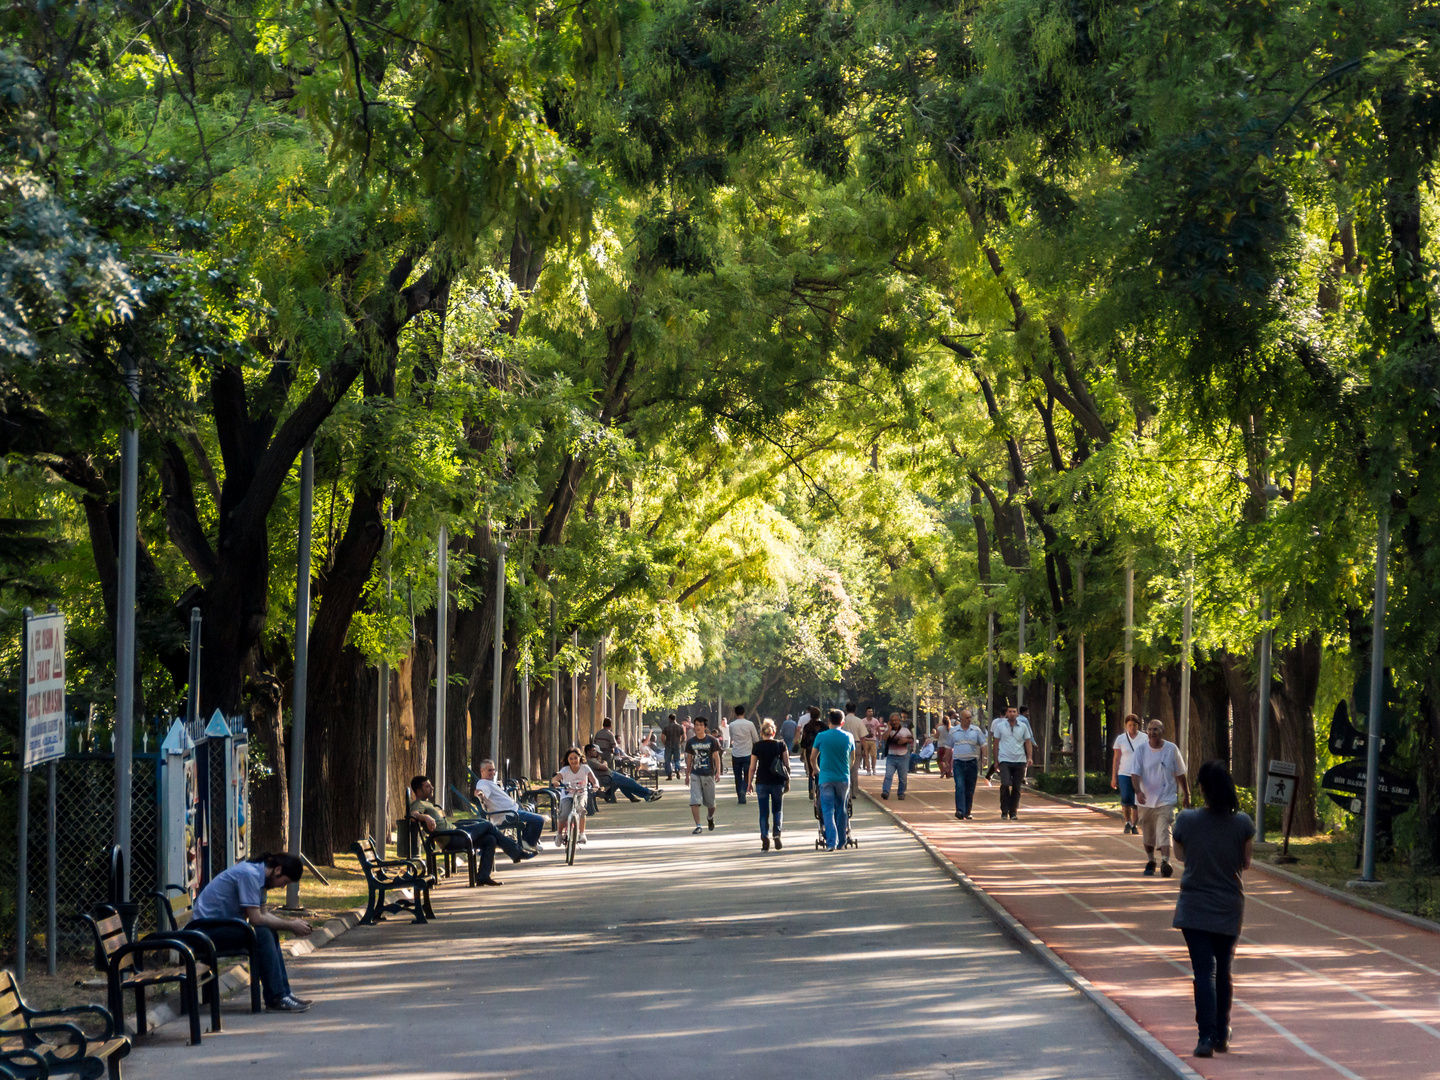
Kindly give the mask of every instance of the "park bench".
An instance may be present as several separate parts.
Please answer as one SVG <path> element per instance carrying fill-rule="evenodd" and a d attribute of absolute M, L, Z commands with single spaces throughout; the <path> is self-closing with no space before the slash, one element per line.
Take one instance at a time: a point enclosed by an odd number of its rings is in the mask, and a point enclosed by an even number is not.
<path fill-rule="evenodd" d="M 203 933 L 183 929 L 163 936 L 158 933 L 132 942 L 115 908 L 102 904 L 91 913 L 81 917 L 91 928 L 97 947 L 97 957 L 104 956 L 110 1011 L 119 1030 L 123 1028 L 124 990 L 134 990 L 137 1036 L 147 1032 L 145 992 L 148 987 L 176 984 L 180 996 L 181 1012 L 189 1014 L 191 1046 L 202 1041 L 199 1014 L 202 987 L 211 1009 L 211 1033 L 221 1031 L 218 968 L 213 944 Z M 160 955 L 177 954 L 179 963 L 148 969 L 142 968 L 139 963 L 147 953 Z"/>
<path fill-rule="evenodd" d="M 368 890 L 367 908 L 360 922 L 370 925 L 376 924 L 388 914 L 395 914 L 402 910 L 412 911 L 415 923 L 424 923 L 435 917 L 430 901 L 430 891 L 436 883 L 436 875 L 427 872 L 419 860 L 406 858 L 391 860 L 380 859 L 373 841 L 368 837 L 352 845 L 352 850 L 366 879 Z M 410 888 L 412 897 L 386 901 L 386 893 Z"/>
<path fill-rule="evenodd" d="M 0 971 L 0 1064 L 14 1076 L 39 1077 L 70 1075 L 92 1080 L 107 1072 L 113 1080 L 121 1078 L 120 1060 L 130 1053 L 131 1045 L 129 1038 L 115 1035 L 115 1022 L 112 1014 L 96 1004 L 54 1010 L 37 1010 L 26 1005 L 14 976 L 10 971 Z M 90 1019 L 99 1031 L 87 1034 L 80 1024 L 82 1019 Z"/>
<path fill-rule="evenodd" d="M 408 817 L 397 820 L 397 837 L 403 837 L 402 855 L 408 852 L 413 857 L 423 852 L 424 864 L 430 877 L 437 882 L 441 876 L 455 877 L 457 856 L 465 856 L 468 864 L 469 884 L 474 887 L 478 882 L 479 858 L 469 834 L 459 830 L 427 832 L 422 825 Z"/>
<path fill-rule="evenodd" d="M 48 1080 L 50 1071 L 43 1057 L 28 1050 L 16 1050 L 8 1051 L 0 1050 L 0 1078 L 13 1078 L 13 1080 Z"/>
<path fill-rule="evenodd" d="M 263 1012 L 258 961 L 258 943 L 254 927 L 242 918 L 212 919 L 196 919 L 193 914 L 193 901 L 188 891 L 181 886 L 172 884 L 153 893 L 157 907 L 157 924 L 160 928 L 159 937 L 187 930 L 204 934 L 209 928 L 232 927 L 242 932 L 243 940 L 241 944 L 227 948 L 212 945 L 216 959 L 243 957 L 247 960 L 250 977 L 251 1013 Z"/>

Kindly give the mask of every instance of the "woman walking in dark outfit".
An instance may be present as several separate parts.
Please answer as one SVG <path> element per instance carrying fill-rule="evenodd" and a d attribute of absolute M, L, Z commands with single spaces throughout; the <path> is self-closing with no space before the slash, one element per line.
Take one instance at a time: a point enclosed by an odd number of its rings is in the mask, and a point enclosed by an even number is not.
<path fill-rule="evenodd" d="M 789 773 L 788 766 L 790 749 L 775 736 L 775 726 L 772 720 L 765 719 L 760 726 L 761 737 L 753 746 L 754 767 L 751 771 L 750 790 L 758 794 L 759 804 L 759 822 L 762 851 L 769 851 L 771 840 L 766 829 L 773 829 L 773 841 L 777 850 L 782 849 L 782 808 L 783 796 L 788 787 Z"/>
<path fill-rule="evenodd" d="M 1233 996 L 1231 967 L 1245 909 L 1241 873 L 1251 865 L 1255 825 L 1248 815 L 1240 812 L 1235 785 L 1224 763 L 1216 759 L 1201 766 L 1197 779 L 1206 808 L 1183 811 L 1174 823 L 1173 838 L 1176 854 L 1185 863 L 1173 923 L 1184 934 L 1194 974 L 1194 998 L 1199 1038 L 1193 1055 L 1206 1058 L 1228 1051 L 1231 1032 L 1229 1021 Z"/>

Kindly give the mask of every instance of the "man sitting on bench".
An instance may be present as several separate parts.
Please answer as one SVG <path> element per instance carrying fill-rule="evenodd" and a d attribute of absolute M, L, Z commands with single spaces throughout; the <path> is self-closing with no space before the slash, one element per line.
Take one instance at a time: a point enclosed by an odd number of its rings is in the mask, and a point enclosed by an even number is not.
<path fill-rule="evenodd" d="M 261 983 L 265 1005 L 268 1011 L 306 1012 L 312 1001 L 296 998 L 291 991 L 276 931 L 286 930 L 300 937 L 309 937 L 312 926 L 302 919 L 286 919 L 264 910 L 266 891 L 273 888 L 281 889 L 299 880 L 303 872 L 303 863 L 297 855 L 281 852 L 260 854 L 232 866 L 212 879 L 201 892 L 193 905 L 191 928 L 204 932 L 221 951 L 243 947 L 243 928 L 221 924 L 203 925 L 204 920 L 242 919 L 252 926 L 256 935 L 258 972 L 251 972 Z"/>
<path fill-rule="evenodd" d="M 601 786 L 601 792 L 607 802 L 615 802 L 615 794 L 617 790 L 625 794 L 631 802 L 646 801 L 656 801 L 661 797 L 661 793 L 645 787 L 633 779 L 606 765 L 593 743 L 585 746 L 586 762 L 595 774 Z"/>
<path fill-rule="evenodd" d="M 522 810 L 514 798 L 508 794 L 496 779 L 496 766 L 492 759 L 486 759 L 481 762 L 479 778 L 476 783 L 475 794 L 483 805 L 487 815 L 495 825 L 504 825 L 518 823 L 521 827 L 521 845 L 524 850 L 538 850 L 539 841 L 544 827 L 544 819 L 541 815 Z"/>
<path fill-rule="evenodd" d="M 470 838 L 479 857 L 479 885 L 497 886 L 504 884 L 493 877 L 495 850 L 498 845 L 516 863 L 535 856 L 535 850 L 527 852 L 487 820 L 449 823 L 440 806 L 433 802 L 434 786 L 428 777 L 419 774 L 411 780 L 411 790 L 415 797 L 409 808 L 409 818 L 418 822 L 427 833 L 463 832 Z"/>

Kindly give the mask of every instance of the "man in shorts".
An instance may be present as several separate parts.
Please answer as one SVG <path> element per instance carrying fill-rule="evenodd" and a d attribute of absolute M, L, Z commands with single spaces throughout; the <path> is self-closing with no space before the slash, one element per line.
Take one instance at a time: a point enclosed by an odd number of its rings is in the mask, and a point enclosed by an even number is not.
<path fill-rule="evenodd" d="M 1138 834 L 1138 814 L 1132 773 L 1134 752 L 1146 739 L 1140 733 L 1140 719 L 1135 713 L 1125 716 L 1124 731 L 1114 739 L 1113 747 L 1111 784 L 1119 792 L 1124 824 L 1124 834 Z"/>
<path fill-rule="evenodd" d="M 721 746 L 716 738 L 708 734 L 708 720 L 704 717 L 694 717 L 695 733 L 685 744 L 686 776 L 690 791 L 690 807 L 695 824 L 693 834 L 700 834 L 704 829 L 700 822 L 700 806 L 704 806 L 708 812 L 708 827 L 712 832 L 715 827 L 716 774 L 720 763 Z"/>
<path fill-rule="evenodd" d="M 1135 749 L 1132 765 L 1132 776 L 1139 808 L 1139 830 L 1148 857 L 1143 876 L 1153 876 L 1156 870 L 1155 851 L 1160 851 L 1160 872 L 1163 877 L 1172 877 L 1173 870 L 1169 862 L 1173 821 L 1176 809 L 1177 792 L 1183 792 L 1183 805 L 1188 808 L 1191 803 L 1186 766 L 1176 744 L 1164 739 L 1164 726 L 1160 720 L 1151 720 L 1147 726 L 1148 740 Z"/>

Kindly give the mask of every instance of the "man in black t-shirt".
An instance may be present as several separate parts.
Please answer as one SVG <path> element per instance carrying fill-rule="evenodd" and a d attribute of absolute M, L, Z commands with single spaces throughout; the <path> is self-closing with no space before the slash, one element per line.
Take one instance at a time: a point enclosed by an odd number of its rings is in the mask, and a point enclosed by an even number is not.
<path fill-rule="evenodd" d="M 806 767 L 808 782 L 808 797 L 813 800 L 816 796 L 818 788 L 815 770 L 810 761 L 813 744 L 816 737 L 828 727 L 822 718 L 818 706 L 811 706 L 807 709 L 808 719 L 800 731 L 799 753 Z"/>
<path fill-rule="evenodd" d="M 719 766 L 720 742 L 708 733 L 708 720 L 704 717 L 694 717 L 695 733 L 685 744 L 686 775 L 690 790 L 690 807 L 695 824 L 693 834 L 700 834 L 704 829 L 700 823 L 700 808 L 703 804 L 708 812 L 708 828 L 713 831 L 715 807 L 715 779 Z"/>

